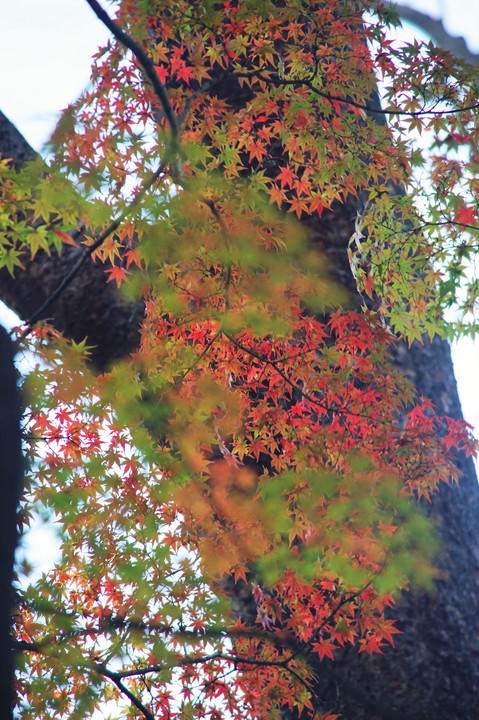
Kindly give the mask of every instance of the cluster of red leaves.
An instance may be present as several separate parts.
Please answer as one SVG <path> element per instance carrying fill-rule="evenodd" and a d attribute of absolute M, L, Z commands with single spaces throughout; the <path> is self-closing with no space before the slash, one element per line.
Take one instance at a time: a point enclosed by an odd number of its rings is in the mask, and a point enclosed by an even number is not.
<path fill-rule="evenodd" d="M 397 422 L 409 392 L 403 379 L 387 365 L 387 348 L 393 339 L 376 317 L 336 312 L 325 324 L 296 308 L 291 336 L 281 341 L 244 332 L 230 339 L 213 320 L 201 320 L 201 311 L 171 320 L 151 299 L 137 365 L 144 374 L 139 384 L 129 368 L 118 369 L 95 389 L 95 380 L 79 368 L 82 352 L 64 345 L 62 356 L 49 345 L 44 351 L 42 368 L 29 379 L 45 408 L 36 407 L 30 428 L 37 441 L 47 441 L 36 460 L 35 486 L 29 490 L 57 515 L 63 539 L 63 558 L 51 575 L 26 594 L 18 638 L 45 652 L 55 690 L 49 700 L 64 713 L 117 651 L 132 655 L 130 691 L 141 693 L 142 669 L 148 667 L 150 706 L 156 717 L 167 718 L 179 709 L 174 697 L 180 687 L 183 709 L 195 696 L 195 713 L 215 720 L 227 713 L 237 718 L 246 712 L 262 718 L 276 703 L 317 711 L 308 692 L 309 672 L 302 659 L 307 651 L 320 662 L 346 643 L 357 643 L 359 651 L 376 652 L 398 632 L 382 612 L 393 601 L 389 591 L 428 570 L 419 538 L 412 536 L 404 494 L 429 492 L 441 475 L 454 477 L 455 471 L 439 434 L 442 425 L 446 446 L 471 445 L 463 424 L 436 418 L 428 401 L 409 412 L 402 430 Z M 223 607 L 213 607 L 218 578 L 230 574 L 245 581 L 254 567 L 257 578 L 252 592 L 257 611 L 257 630 L 244 620 L 226 624 Z M 144 459 L 135 447 L 135 423 L 141 419 L 161 438 L 161 465 Z M 24 690 L 34 713 L 44 711 L 45 694 L 35 695 L 34 674 L 45 684 L 43 655 L 37 655 Z M 117 412 L 127 418 L 134 437 L 120 429 L 102 395 L 117 392 Z M 178 364 L 162 370 L 169 342 L 182 360 L 187 349 L 190 363 L 180 374 Z M 83 659 L 66 683 L 62 672 L 80 653 Z M 161 421 L 153 385 L 161 377 Z M 256 459 L 255 465 L 242 463 L 248 457 Z M 410 556 L 420 547 L 421 559 Z"/>

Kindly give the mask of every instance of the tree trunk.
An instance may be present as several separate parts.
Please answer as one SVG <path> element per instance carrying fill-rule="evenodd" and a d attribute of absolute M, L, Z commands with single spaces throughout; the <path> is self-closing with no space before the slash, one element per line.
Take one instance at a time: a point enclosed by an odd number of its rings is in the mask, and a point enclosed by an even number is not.
<path fill-rule="evenodd" d="M 338 654 L 335 663 L 328 661 L 316 665 L 318 699 L 347 720 L 475 720 L 479 717 L 479 534 L 478 530 L 479 498 L 477 478 L 472 460 L 457 455 L 457 465 L 463 474 L 459 486 L 442 486 L 430 504 L 422 503 L 424 510 L 434 518 L 441 546 L 437 562 L 441 575 L 433 595 L 412 591 L 404 594 L 400 601 L 389 613 L 398 620 L 398 628 L 404 633 L 395 637 L 395 648 L 387 647 L 381 655 L 358 655 L 354 648 L 348 648 Z M 438 339 L 432 342 L 416 343 L 409 349 L 400 345 L 397 360 L 398 366 L 409 375 L 420 394 L 433 399 L 440 411 L 453 417 L 462 417 L 448 343 Z"/>
<path fill-rule="evenodd" d="M 339 654 L 335 662 L 311 660 L 317 676 L 316 691 L 319 707 L 342 713 L 346 720 L 475 720 L 479 717 L 479 635 L 478 631 L 479 489 L 472 462 L 458 456 L 458 465 L 464 474 L 459 487 L 442 487 L 426 510 L 434 516 L 442 545 L 438 563 L 443 573 L 433 596 L 415 592 L 407 593 L 392 611 L 403 634 L 396 637 L 396 648 L 387 648 L 382 655 L 365 656 L 352 647 Z M 111 284 L 107 286 L 103 271 L 90 262 L 64 296 L 47 311 L 50 322 L 77 341 L 87 335 L 89 344 L 96 345 L 92 360 L 100 370 L 136 347 L 142 312 L 140 304 L 127 303 Z M 411 349 L 399 345 L 396 361 L 399 367 L 408 374 L 420 394 L 432 399 L 440 411 L 459 418 L 461 413 L 448 345 L 439 339 L 423 345 L 415 343 Z M 12 282 L 4 270 L 0 275 L 0 297 L 24 319 L 28 318 L 60 281 L 71 264 L 75 249 L 50 257 L 39 253 Z M 357 208 L 353 203 L 345 203 L 321 218 L 307 219 L 312 239 L 328 256 L 335 274 L 348 286 L 352 286 L 346 252 Z M 12 130 L 5 132 L 0 128 L 0 142 L 12 137 L 16 140 L 0 150 L 4 155 L 22 159 L 29 156 L 28 146 Z M 235 86 L 230 83 L 226 90 L 230 100 Z M 9 122 L 1 115 L 0 123 Z"/>
<path fill-rule="evenodd" d="M 6 720 L 13 718 L 13 654 L 11 648 L 11 617 L 14 600 L 12 584 L 14 572 L 14 557 L 17 541 L 17 511 L 22 489 L 22 464 L 20 424 L 21 414 L 20 395 L 17 386 L 17 377 L 14 365 L 14 346 L 5 329 L 0 325 L 0 452 L 1 464 L 0 481 L 1 493 L 0 516 L 0 649 L 0 717 Z"/>

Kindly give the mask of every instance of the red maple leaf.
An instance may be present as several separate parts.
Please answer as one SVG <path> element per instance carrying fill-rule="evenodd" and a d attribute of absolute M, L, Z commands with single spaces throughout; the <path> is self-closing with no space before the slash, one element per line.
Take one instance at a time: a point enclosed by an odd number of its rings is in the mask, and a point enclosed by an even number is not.
<path fill-rule="evenodd" d="M 476 226 L 475 209 L 472 207 L 461 206 L 458 210 L 454 219 L 455 223 L 460 223 L 463 229 L 465 229 L 467 225 L 471 225 Z"/>
<path fill-rule="evenodd" d="M 163 84 L 166 82 L 168 75 L 168 68 L 164 65 L 160 65 L 162 66 L 155 66 L 155 70 L 158 77 Z"/>
<path fill-rule="evenodd" d="M 123 281 L 127 279 L 127 275 L 132 274 L 124 268 L 120 266 L 115 266 L 105 271 L 109 276 L 107 282 L 115 281 L 118 287 L 120 286 Z"/>

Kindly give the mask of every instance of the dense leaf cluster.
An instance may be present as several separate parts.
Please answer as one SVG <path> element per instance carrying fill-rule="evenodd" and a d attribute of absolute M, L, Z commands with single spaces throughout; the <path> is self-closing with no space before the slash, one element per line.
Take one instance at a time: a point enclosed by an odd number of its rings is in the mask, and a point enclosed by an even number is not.
<path fill-rule="evenodd" d="M 458 480 L 451 450 L 475 451 L 468 425 L 436 414 L 431 400 L 419 397 L 391 360 L 396 343 L 447 329 L 475 330 L 476 279 L 459 294 L 477 240 L 477 71 L 429 45 L 393 45 L 387 32 L 394 15 L 379 8 L 365 18 L 369 4 L 333 0 L 121 1 L 113 22 L 95 0 L 88 2 L 112 31 L 112 40 L 94 59 L 91 88 L 65 113 L 52 138 L 50 164 L 35 163 L 16 175 L 5 158 L 1 166 L 1 263 L 13 274 L 25 257 L 73 243 L 82 257 L 104 264 L 108 279 L 146 305 L 137 353 L 98 377 L 88 369 L 88 343 L 72 344 L 49 326 L 27 327 L 20 342 L 35 358 L 25 382 L 30 408 L 26 418 L 31 470 L 25 497 L 24 519 L 45 514 L 55 525 L 62 555 L 38 580 L 23 579 L 17 617 L 17 648 L 23 650 L 18 686 L 20 717 L 87 718 L 99 709 L 112 717 L 177 718 L 276 717 L 284 705 L 324 718 L 334 717 L 311 697 L 308 656 L 334 658 L 336 648 L 351 643 L 361 652 L 375 653 L 399 631 L 385 614 L 398 592 L 413 583 L 431 587 L 434 534 L 413 498 L 429 498 L 439 483 Z M 332 276 L 326 234 L 310 231 L 309 218 L 324 218 L 353 198 L 359 210 L 348 253 L 359 301 Z M 235 593 L 250 592 L 250 615 L 233 613 L 229 601 Z M 426 133 L 429 148 L 421 152 L 411 138 L 415 131 Z M 460 318 L 446 325 L 442 310 L 457 305 Z M 383 111 L 377 102 L 377 74 L 384 76 Z"/>

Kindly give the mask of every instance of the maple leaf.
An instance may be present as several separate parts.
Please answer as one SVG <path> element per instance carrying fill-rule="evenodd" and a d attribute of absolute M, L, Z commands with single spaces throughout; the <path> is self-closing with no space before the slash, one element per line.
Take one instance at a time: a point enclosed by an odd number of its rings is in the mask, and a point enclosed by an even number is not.
<path fill-rule="evenodd" d="M 310 196 L 309 201 L 309 210 L 312 214 L 315 210 L 320 218 L 325 207 L 320 195 L 318 194 Z"/>
<path fill-rule="evenodd" d="M 476 218 L 477 213 L 472 206 L 467 207 L 463 206 L 458 209 L 458 210 L 454 218 L 454 221 L 460 224 L 464 230 L 467 225 L 471 226 L 476 226 L 477 223 Z"/>
<path fill-rule="evenodd" d="M 280 171 L 276 177 L 276 180 L 280 179 L 281 187 L 292 187 L 295 179 L 295 176 L 288 165 L 285 165 Z"/>
<path fill-rule="evenodd" d="M 169 75 L 167 66 L 163 65 L 159 65 L 161 66 L 155 66 L 155 71 L 158 77 L 163 84 L 165 84 L 167 80 Z"/>
<path fill-rule="evenodd" d="M 127 270 L 133 263 L 139 268 L 143 267 L 142 266 L 141 261 L 138 249 L 129 249 L 124 252 L 124 257 L 126 261 L 126 266 Z"/>
<path fill-rule="evenodd" d="M 78 243 L 72 238 L 70 234 L 60 230 L 54 230 L 55 235 L 61 239 L 64 244 L 71 245 L 75 247 L 78 247 Z"/>
<path fill-rule="evenodd" d="M 271 200 L 275 202 L 278 208 L 281 208 L 286 198 L 286 194 L 281 188 L 276 185 L 272 185 L 269 189 L 269 195 L 270 193 Z"/>
<path fill-rule="evenodd" d="M 184 80 L 188 86 L 191 79 L 195 74 L 195 68 L 187 65 L 183 61 L 176 70 L 176 75 L 179 80 Z"/>
<path fill-rule="evenodd" d="M 333 652 L 336 647 L 335 643 L 331 640 L 325 639 L 317 642 L 312 643 L 312 647 L 313 651 L 317 653 L 321 661 L 324 657 L 328 657 L 332 660 L 334 660 L 334 654 Z"/>
<path fill-rule="evenodd" d="M 120 266 L 115 266 L 112 268 L 108 269 L 105 271 L 109 276 L 107 282 L 115 281 L 118 287 L 125 281 L 130 273 L 124 268 Z"/>
<path fill-rule="evenodd" d="M 416 400 L 411 385 L 390 362 L 397 336 L 408 341 L 441 330 L 441 312 L 461 284 L 461 264 L 471 256 L 470 244 L 455 239 L 454 223 L 470 231 L 477 223 L 472 198 L 477 185 L 476 153 L 470 149 L 477 128 L 476 83 L 461 65 L 461 89 L 451 61 L 412 44 L 398 48 L 384 34 L 382 9 L 364 24 L 360 4 L 313 0 L 304 14 L 296 2 L 119 2 L 116 22 L 108 25 L 117 39 L 96 55 L 90 88 L 66 114 L 54 138 L 55 158 L 50 168 L 16 174 L 7 160 L 0 161 L 0 263 L 13 275 L 26 258 L 73 240 L 58 227 L 86 227 L 82 248 L 121 290 L 119 335 L 144 312 L 136 341 L 128 338 L 100 362 L 110 372 L 93 376 L 90 343 L 69 341 L 43 325 L 30 332 L 38 365 L 28 377 L 30 455 L 24 518 L 49 512 L 61 526 L 62 558 L 46 578 L 19 586 L 18 639 L 32 643 L 17 685 L 21 702 L 38 716 L 100 715 L 118 696 L 103 693 L 103 680 L 117 678 L 115 692 L 145 717 L 182 718 L 277 717 L 285 706 L 292 715 L 318 716 L 309 661 L 334 660 L 336 647 L 358 640 L 359 652 L 379 652 L 399 631 L 382 614 L 405 584 L 432 582 L 431 531 L 410 496 L 429 498 L 440 483 L 459 478 L 449 450 L 476 451 L 469 426 L 439 415 L 429 399 Z M 357 281 L 374 302 L 361 304 L 341 289 L 331 266 L 342 257 L 356 211 Z M 111 286 L 107 308 L 99 299 L 78 332 L 117 320 L 117 294 Z M 406 136 L 409 127 L 437 137 L 431 167 Z M 375 71 L 383 74 L 387 125 L 370 110 Z M 417 203 L 412 167 L 430 175 L 428 203 Z M 238 609 L 250 593 L 257 619 L 236 620 Z M 479 291 L 472 282 L 464 294 L 472 310 Z M 66 326 L 70 327 L 85 309 L 79 304 Z M 389 191 L 407 180 L 409 193 Z"/>
<path fill-rule="evenodd" d="M 383 652 L 381 648 L 385 645 L 383 642 L 377 638 L 375 634 L 371 633 L 366 637 L 360 640 L 360 645 L 359 652 L 366 652 L 370 655 L 377 653 L 382 654 Z"/>

